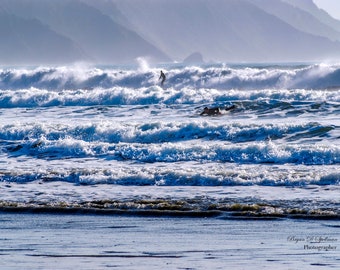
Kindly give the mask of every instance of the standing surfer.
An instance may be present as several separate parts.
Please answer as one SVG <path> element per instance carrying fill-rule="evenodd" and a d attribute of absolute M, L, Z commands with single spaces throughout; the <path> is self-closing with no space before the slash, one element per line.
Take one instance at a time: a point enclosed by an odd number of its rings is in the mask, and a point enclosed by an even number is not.
<path fill-rule="evenodd" d="M 159 79 L 159 80 L 162 79 L 161 84 L 162 87 L 166 79 L 166 77 L 162 70 L 161 69 L 161 73 Z"/>

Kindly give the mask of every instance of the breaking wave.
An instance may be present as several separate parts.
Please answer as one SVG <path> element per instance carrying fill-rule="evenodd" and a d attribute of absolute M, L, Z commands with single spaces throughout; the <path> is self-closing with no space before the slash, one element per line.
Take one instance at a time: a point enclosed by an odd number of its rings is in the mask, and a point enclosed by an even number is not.
<path fill-rule="evenodd" d="M 340 65 L 315 64 L 317 65 L 293 66 L 232 66 L 220 65 L 201 67 L 170 67 L 166 69 L 167 78 L 166 87 L 171 87 L 177 89 L 189 87 L 196 89 L 204 88 L 223 89 L 277 89 L 331 89 L 340 87 Z M 149 88 L 158 84 L 158 80 L 160 68 L 144 68 L 135 70 L 131 69 L 104 68 L 73 66 L 67 67 L 40 67 L 28 69 L 0 69 L 0 89 L 4 90 L 9 89 L 28 89 L 33 88 L 51 90 L 64 90 L 87 89 L 101 88 L 106 89 L 115 87 L 136 89 L 143 88 Z"/>
<path fill-rule="evenodd" d="M 307 138 L 309 140 L 325 136 L 331 137 L 330 133 L 337 127 L 330 125 L 323 125 L 317 122 L 313 122 L 298 124 L 268 124 L 264 125 L 235 123 L 225 124 L 212 123 L 204 120 L 188 121 L 188 122 L 158 121 L 147 123 L 134 123 L 118 122 L 114 123 L 108 122 L 92 124 L 74 125 L 69 125 L 61 124 L 57 125 L 39 124 L 33 124 L 22 125 L 20 123 L 0 126 L 0 140 L 3 142 L 7 141 L 12 143 L 17 142 L 58 142 L 67 140 L 78 141 L 85 143 L 102 143 L 115 144 L 119 143 L 140 144 L 155 144 L 185 142 L 192 140 L 200 140 L 204 141 L 208 144 L 212 141 L 216 141 L 234 143 L 266 141 L 274 141 L 280 139 L 285 139 L 291 142 L 297 142 L 301 139 Z"/>
<path fill-rule="evenodd" d="M 24 155 L 48 159 L 61 158 L 80 158 L 93 157 L 114 160 L 126 160 L 150 163 L 159 162 L 187 162 L 191 161 L 204 162 L 257 163 L 265 163 L 282 164 L 287 163 L 317 165 L 336 164 L 340 162 L 340 148 L 336 145 L 325 145 L 321 143 L 308 144 L 304 147 L 298 144 L 299 140 L 305 138 L 310 140 L 314 137 L 327 136 L 327 133 L 333 130 L 334 126 L 323 126 L 317 123 L 311 123 L 299 125 L 270 125 L 264 126 L 233 124 L 228 126 L 214 125 L 205 122 L 181 123 L 159 123 L 142 124 L 138 126 L 123 124 L 111 125 L 105 124 L 78 126 L 73 127 L 67 126 L 50 127 L 42 125 L 24 127 L 12 125 L 5 126 L 0 129 L 0 136 L 3 148 L 11 155 L 17 156 Z M 290 141 L 290 145 L 282 144 L 275 145 L 275 139 L 285 139 Z"/>

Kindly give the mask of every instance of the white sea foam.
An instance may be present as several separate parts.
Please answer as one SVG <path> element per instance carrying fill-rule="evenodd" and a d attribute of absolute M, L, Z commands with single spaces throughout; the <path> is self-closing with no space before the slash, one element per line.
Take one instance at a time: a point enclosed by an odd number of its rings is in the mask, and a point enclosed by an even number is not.
<path fill-rule="evenodd" d="M 184 88 L 179 90 L 172 88 L 164 90 L 156 86 L 136 89 L 118 87 L 107 89 L 98 88 L 91 90 L 73 90 L 53 91 L 34 88 L 12 91 L 14 90 L 0 90 L 0 104 L 2 108 L 27 107 L 75 106 L 114 105 L 129 105 L 172 104 L 192 104 L 215 103 L 227 103 L 236 102 L 240 100 L 258 101 L 265 100 L 273 100 L 311 102 L 340 102 L 340 90 L 307 90 L 303 89 L 291 90 L 282 89 L 278 90 L 268 89 L 264 90 L 246 91 L 233 90 L 199 89 Z"/>
<path fill-rule="evenodd" d="M 317 64 L 319 65 L 302 66 L 298 67 L 292 66 L 271 66 L 263 67 L 259 66 L 247 67 L 230 67 L 223 65 L 200 67 L 171 67 L 166 70 L 167 75 L 166 88 L 171 87 L 177 89 L 182 89 L 187 87 L 196 89 L 200 88 L 219 89 L 224 90 L 229 89 L 318 89 L 339 88 L 340 84 L 340 65 L 335 65 Z M 138 59 L 139 67 L 138 69 L 103 68 L 84 66 L 58 67 L 54 68 L 40 67 L 33 69 L 4 69 L 0 70 L 0 89 L 26 89 L 33 88 L 54 90 L 75 89 L 111 88 L 116 87 L 132 88 L 134 89 L 144 87 L 148 88 L 157 84 L 160 70 L 159 68 L 150 68 L 145 59 Z"/>

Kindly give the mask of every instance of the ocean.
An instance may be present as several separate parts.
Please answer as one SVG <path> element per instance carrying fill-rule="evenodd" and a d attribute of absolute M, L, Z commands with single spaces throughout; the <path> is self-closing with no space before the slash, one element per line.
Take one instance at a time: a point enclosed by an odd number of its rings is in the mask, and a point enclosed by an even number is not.
<path fill-rule="evenodd" d="M 103 214 L 111 216 L 122 215 L 134 216 L 133 220 L 144 217 L 201 218 L 228 222 L 235 219 L 242 222 L 269 220 L 329 220 L 338 224 L 340 217 L 340 64 L 215 64 L 196 66 L 176 64 L 151 67 L 144 60 L 135 66 L 94 66 L 83 64 L 52 67 L 4 67 L 0 69 L 0 212 L 81 215 Z M 201 115 L 205 107 L 220 109 L 219 115 Z M 162 69 L 167 77 L 164 85 L 160 87 L 159 76 Z"/>

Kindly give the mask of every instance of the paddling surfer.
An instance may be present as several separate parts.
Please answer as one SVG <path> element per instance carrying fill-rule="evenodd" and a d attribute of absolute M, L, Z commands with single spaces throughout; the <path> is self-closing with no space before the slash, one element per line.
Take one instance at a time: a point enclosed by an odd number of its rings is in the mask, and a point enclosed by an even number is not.
<path fill-rule="evenodd" d="M 200 115 L 207 115 L 211 116 L 216 115 L 220 115 L 221 113 L 219 108 L 218 107 L 214 108 L 211 108 L 205 107 L 203 111 Z"/>
<path fill-rule="evenodd" d="M 203 111 L 200 115 L 206 115 L 211 116 L 220 115 L 221 113 L 220 109 L 217 107 L 211 108 L 205 107 Z M 225 108 L 225 111 L 230 111 L 236 108 L 236 105 L 232 105 L 232 106 Z"/>

